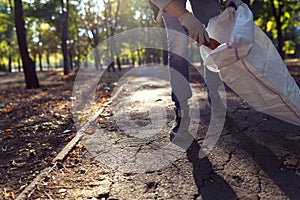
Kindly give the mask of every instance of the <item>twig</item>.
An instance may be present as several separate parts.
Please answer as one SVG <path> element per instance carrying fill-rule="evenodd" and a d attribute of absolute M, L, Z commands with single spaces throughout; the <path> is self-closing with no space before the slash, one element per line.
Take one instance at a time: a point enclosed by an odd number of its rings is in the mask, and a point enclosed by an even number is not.
<path fill-rule="evenodd" d="M 45 190 L 44 192 L 50 200 L 54 200 L 53 199 Z"/>

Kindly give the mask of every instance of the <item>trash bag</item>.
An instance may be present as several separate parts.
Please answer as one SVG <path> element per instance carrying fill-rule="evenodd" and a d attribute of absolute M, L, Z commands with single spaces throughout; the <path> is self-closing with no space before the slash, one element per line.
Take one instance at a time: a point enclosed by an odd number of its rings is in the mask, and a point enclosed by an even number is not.
<path fill-rule="evenodd" d="M 257 111 L 267 114 L 287 122 L 300 126 L 300 91 L 295 81 L 291 76 L 284 62 L 277 51 L 272 42 L 262 30 L 254 24 L 252 12 L 244 2 L 236 9 L 228 7 L 222 14 L 215 17 L 210 20 L 207 29 L 209 35 L 221 44 L 216 49 L 212 50 L 202 45 L 200 49 L 202 60 L 209 70 L 219 73 L 223 81 L 236 93 Z"/>

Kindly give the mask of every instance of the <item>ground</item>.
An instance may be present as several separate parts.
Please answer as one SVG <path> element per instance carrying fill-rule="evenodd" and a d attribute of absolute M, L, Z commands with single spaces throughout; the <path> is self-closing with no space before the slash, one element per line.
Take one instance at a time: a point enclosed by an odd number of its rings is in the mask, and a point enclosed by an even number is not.
<path fill-rule="evenodd" d="M 200 116 L 192 120 L 190 129 L 194 140 L 187 150 L 169 144 L 168 131 L 173 117 L 172 104 L 169 100 L 168 81 L 158 81 L 151 76 L 136 78 L 130 73 L 117 84 L 113 84 L 123 73 L 108 73 L 99 84 L 95 106 L 104 108 L 94 121 L 85 128 L 85 134 L 61 162 L 52 163 L 52 160 L 57 154 L 74 136 L 76 132 L 71 112 L 73 82 L 74 76 L 65 77 L 53 72 L 39 73 L 43 88 L 32 90 L 24 90 L 21 81 L 22 75 L 1 76 L 1 118 L 1 194 L 8 199 L 17 197 L 44 168 L 49 169 L 31 191 L 25 195 L 30 199 L 224 199 L 297 199 L 300 195 L 300 144 L 300 128 L 255 111 L 250 106 L 231 91 L 227 90 L 227 115 L 221 135 L 212 151 L 205 158 L 198 157 L 205 134 L 209 127 L 210 115 L 210 108 L 207 104 L 205 89 L 199 78 L 192 73 L 192 86 L 194 95 L 190 103 L 193 109 L 200 108 Z M 158 133 L 154 133 L 151 124 L 159 126 L 161 121 L 165 124 Z M 290 70 L 299 84 L 300 78 L 296 70 Z M 146 100 L 135 95 L 137 90 L 147 96 Z M 161 157 L 156 156 L 161 149 L 168 153 Z M 119 93 L 114 93 L 115 85 L 122 86 Z M 118 96 L 113 101 L 108 102 L 114 95 Z M 126 124 L 128 117 L 133 123 Z M 163 76 L 163 72 L 154 76 Z M 125 108 L 130 114 L 126 116 Z M 159 110 L 159 112 L 149 112 L 153 110 Z M 171 149 L 163 149 L 166 145 Z M 130 126 L 130 133 L 126 130 Z"/>
<path fill-rule="evenodd" d="M 76 130 L 71 112 L 72 106 L 72 93 L 75 77 L 74 73 L 67 76 L 62 76 L 62 71 L 56 72 L 39 72 L 38 75 L 42 86 L 38 89 L 25 90 L 23 73 L 15 73 L 11 74 L 5 73 L 0 74 L 0 83 L 1 87 L 0 98 L 0 134 L 1 152 L 0 175 L 1 195 L 10 194 L 14 196 L 17 194 L 38 175 L 41 170 L 50 164 L 59 151 L 75 136 Z M 102 99 L 110 97 L 109 92 L 105 91 L 100 88 L 98 92 Z"/>

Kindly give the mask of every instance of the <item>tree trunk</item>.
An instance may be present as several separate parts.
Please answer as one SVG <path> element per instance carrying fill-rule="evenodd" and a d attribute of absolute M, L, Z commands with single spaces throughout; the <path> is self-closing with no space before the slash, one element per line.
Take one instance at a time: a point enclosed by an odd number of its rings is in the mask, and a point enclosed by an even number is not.
<path fill-rule="evenodd" d="M 111 1 L 109 0 L 106 2 L 103 0 L 104 5 L 105 7 L 104 12 L 105 20 L 105 24 L 107 29 L 106 34 L 107 38 L 111 37 L 111 46 L 107 45 L 107 49 L 108 47 L 110 51 L 107 51 L 107 53 L 110 53 L 109 62 L 112 60 L 114 60 L 114 56 L 116 52 L 116 45 L 113 37 L 118 23 L 118 16 L 120 8 L 120 0 L 117 0 L 116 12 L 115 10 L 114 13 L 114 18 L 113 16 L 113 12 L 112 8 Z M 114 61 L 108 65 L 108 71 L 112 70 L 111 69 L 115 72 L 116 71 L 115 66 L 115 62 Z"/>
<path fill-rule="evenodd" d="M 11 52 L 9 52 L 8 59 L 9 63 L 8 61 L 8 72 L 11 73 L 12 71 L 12 57 Z"/>
<path fill-rule="evenodd" d="M 111 34 L 111 39 L 110 54 L 110 60 L 114 60 L 113 61 L 110 65 L 110 67 L 113 71 L 114 72 L 116 71 L 115 66 L 115 52 L 116 48 L 115 41 L 113 37 L 113 33 L 111 33 L 112 35 Z"/>
<path fill-rule="evenodd" d="M 98 47 L 97 45 L 94 49 L 94 55 L 95 67 L 98 71 L 99 70 L 100 64 L 100 56 Z"/>
<path fill-rule="evenodd" d="M 51 67 L 50 60 L 50 55 L 48 52 L 46 55 L 46 59 L 47 63 L 48 67 L 47 65 L 48 71 L 49 71 Z"/>
<path fill-rule="evenodd" d="M 70 71 L 68 55 L 67 43 L 68 35 L 68 24 L 69 6 L 69 0 L 66 0 L 66 9 L 65 11 L 64 0 L 61 0 L 62 18 L 62 39 L 61 44 L 63 57 L 64 65 L 64 75 L 68 75 Z"/>
<path fill-rule="evenodd" d="M 91 31 L 93 35 L 93 43 L 91 39 L 90 42 L 92 46 L 94 49 L 94 57 L 95 67 L 98 71 L 99 70 L 100 64 L 100 56 L 98 44 L 99 44 L 100 38 L 98 28 L 92 30 Z M 102 66 L 101 69 L 102 71 Z"/>
<path fill-rule="evenodd" d="M 69 58 L 69 65 L 71 70 L 73 70 L 74 66 L 73 65 L 73 51 L 71 48 L 68 52 Z"/>
<path fill-rule="evenodd" d="M 131 58 L 132 67 L 133 66 L 135 66 L 135 58 L 134 54 Z"/>
<path fill-rule="evenodd" d="M 38 88 L 39 86 L 39 82 L 36 74 L 35 65 L 34 61 L 30 58 L 27 47 L 26 34 L 25 23 L 23 13 L 23 9 L 21 0 L 14 0 L 15 6 L 14 10 L 15 12 L 15 23 L 16 31 L 20 53 L 22 61 L 23 69 L 25 77 L 26 87 L 27 88 L 29 89 L 34 88 Z"/>
<path fill-rule="evenodd" d="M 12 70 L 12 50 L 11 46 L 12 46 L 10 41 L 8 41 L 9 48 L 9 52 L 8 61 L 9 59 L 8 68 L 8 72 L 10 72 L 11 74 Z M 11 0 L 7 1 L 9 2 L 10 14 L 11 17 L 13 17 L 13 7 L 12 2 Z"/>
<path fill-rule="evenodd" d="M 142 63 L 141 58 L 141 54 L 140 56 L 141 52 L 140 54 L 140 49 L 137 49 L 138 57 L 138 66 L 141 66 Z"/>
<path fill-rule="evenodd" d="M 117 57 L 116 60 L 119 72 L 120 71 L 122 70 L 121 66 L 121 62 L 119 57 Z"/>
<path fill-rule="evenodd" d="M 77 68 L 79 68 L 81 64 L 80 58 L 81 54 L 80 46 L 78 44 L 77 46 L 77 58 L 75 62 L 76 63 L 75 66 Z"/>
<path fill-rule="evenodd" d="M 19 57 L 18 56 L 18 61 L 17 59 L 18 65 L 18 72 L 21 72 L 21 61 Z"/>
<path fill-rule="evenodd" d="M 274 0 L 271 0 L 271 4 L 274 17 L 275 17 L 277 33 L 277 49 L 281 57 L 284 58 L 283 46 L 284 42 L 283 43 L 282 28 L 282 24 L 280 18 L 281 17 L 283 13 L 282 12 L 282 3 L 284 3 L 280 0 L 277 2 L 279 3 L 278 8 L 278 13 L 275 6 Z"/>
<path fill-rule="evenodd" d="M 39 66 L 41 73 L 43 71 L 42 62 L 42 55 L 40 52 L 38 56 L 39 58 Z"/>

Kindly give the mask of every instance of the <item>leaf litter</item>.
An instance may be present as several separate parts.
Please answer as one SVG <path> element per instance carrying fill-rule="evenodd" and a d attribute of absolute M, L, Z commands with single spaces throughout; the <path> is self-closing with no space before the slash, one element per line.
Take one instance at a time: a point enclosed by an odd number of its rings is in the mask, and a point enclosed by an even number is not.
<path fill-rule="evenodd" d="M 52 160 L 63 147 L 75 136 L 76 130 L 71 110 L 72 106 L 72 101 L 76 100 L 72 95 L 73 86 L 76 75 L 75 73 L 63 78 L 60 73 L 44 72 L 39 72 L 42 87 L 38 89 L 25 90 L 23 84 L 9 84 L 0 86 L 0 148 L 1 153 L 0 174 L 0 199 L 14 199 L 39 173 L 43 169 L 51 164 Z M 111 96 L 111 92 L 108 88 L 112 89 L 114 86 L 108 83 L 105 88 L 100 88 L 96 95 L 97 102 L 92 105 L 92 112 L 100 108 Z M 75 148 L 70 154 L 70 158 L 74 165 L 79 163 L 80 159 L 77 155 L 85 150 L 85 146 L 81 144 L 77 144 Z M 18 72 L 10 76 L 4 77 L 8 79 L 12 82 L 23 79 L 23 75 Z M 93 134 L 93 130 L 88 130 L 88 134 Z M 82 119 L 89 116 L 80 116 Z"/>

